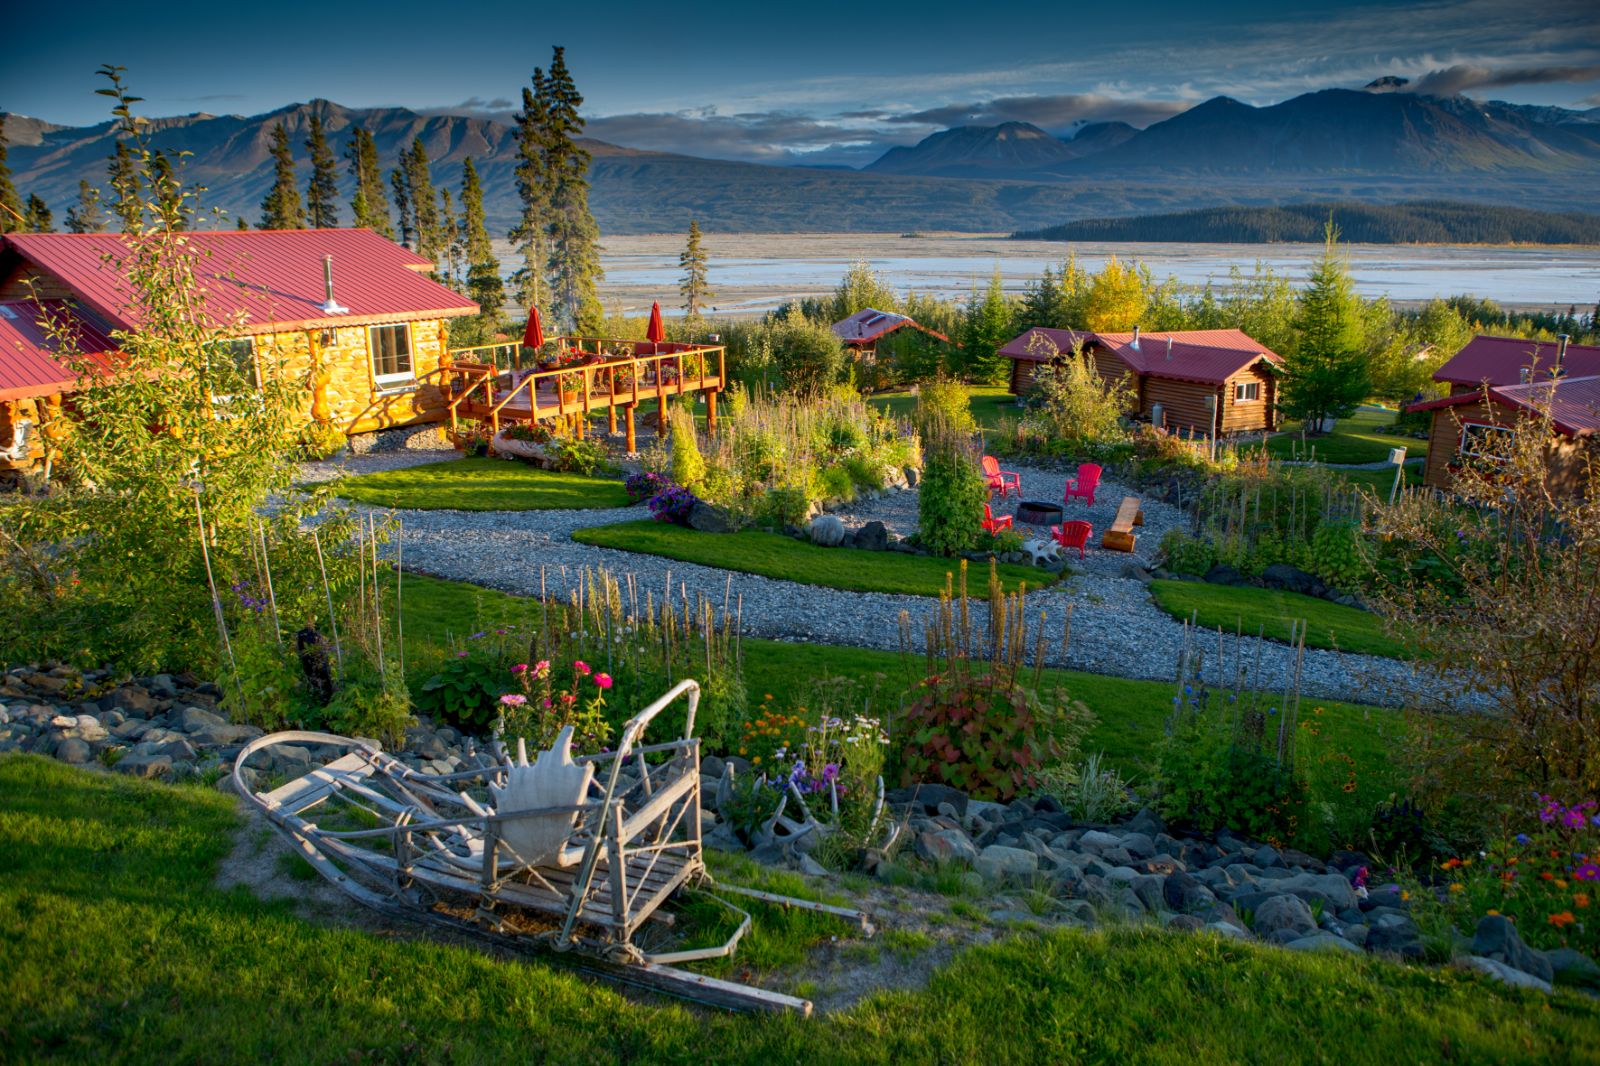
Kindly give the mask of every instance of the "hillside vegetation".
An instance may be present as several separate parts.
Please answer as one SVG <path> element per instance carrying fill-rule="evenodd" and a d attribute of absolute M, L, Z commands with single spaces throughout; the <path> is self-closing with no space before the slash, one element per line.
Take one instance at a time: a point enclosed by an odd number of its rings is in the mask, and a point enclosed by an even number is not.
<path fill-rule="evenodd" d="M 1242 243 L 1298 242 L 1317 243 L 1323 239 L 1323 227 L 1331 216 L 1348 242 L 1384 244 L 1421 243 L 1478 244 L 1600 244 L 1600 214 L 1560 213 L 1450 201 L 1423 201 L 1388 205 L 1336 202 L 1256 207 L 1229 206 L 1147 216 L 1080 220 L 1012 235 L 1019 239 L 1078 241 Z"/>

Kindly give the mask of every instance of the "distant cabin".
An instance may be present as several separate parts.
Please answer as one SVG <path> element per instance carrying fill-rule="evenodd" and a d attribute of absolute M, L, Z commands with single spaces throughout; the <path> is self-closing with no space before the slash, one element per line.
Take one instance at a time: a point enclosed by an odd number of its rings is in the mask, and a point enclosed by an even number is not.
<path fill-rule="evenodd" d="M 309 230 L 196 232 L 188 235 L 206 311 L 218 324 L 239 321 L 230 355 L 257 372 L 268 355 L 281 359 L 290 374 L 305 381 L 305 420 L 322 419 L 350 434 L 443 419 L 447 413 L 437 377 L 447 345 L 447 319 L 477 313 L 477 305 L 428 277 L 434 266 L 426 259 L 366 228 Z M 43 324 L 46 314 L 74 334 L 76 346 L 96 372 L 113 372 L 119 357 L 113 335 L 129 328 L 130 285 L 112 264 L 126 251 L 119 234 L 13 234 L 0 238 L 0 469 L 25 467 L 42 456 L 42 443 L 28 435 L 54 405 L 67 402 L 81 384 Z"/>
<path fill-rule="evenodd" d="M 1412 405 L 1407 411 L 1432 413 L 1429 450 L 1424 475 L 1425 485 L 1450 492 L 1458 473 L 1469 463 L 1493 463 L 1506 458 L 1505 443 L 1519 420 L 1549 411 L 1552 433 L 1549 454 L 1552 487 L 1559 491 L 1575 491 L 1583 485 L 1585 459 L 1600 460 L 1596 434 L 1600 431 L 1600 346 L 1478 335 L 1451 358 L 1432 377 L 1452 390 L 1445 397 Z"/>
<path fill-rule="evenodd" d="M 1020 398 L 1027 393 L 1039 366 L 1067 356 L 1079 345 L 1104 379 L 1128 381 L 1135 394 L 1135 406 L 1128 413 L 1166 429 L 1215 436 L 1276 429 L 1275 403 L 1282 358 L 1240 330 L 1199 330 L 1158 333 L 1109 333 L 1034 327 L 1003 345 L 998 353 L 1011 360 L 1010 391 Z"/>
<path fill-rule="evenodd" d="M 909 316 L 866 308 L 834 323 L 830 328 L 839 341 L 860 360 L 870 363 L 875 358 L 879 342 L 897 331 L 909 328 L 948 343 L 949 338 L 943 334 L 921 325 Z"/>

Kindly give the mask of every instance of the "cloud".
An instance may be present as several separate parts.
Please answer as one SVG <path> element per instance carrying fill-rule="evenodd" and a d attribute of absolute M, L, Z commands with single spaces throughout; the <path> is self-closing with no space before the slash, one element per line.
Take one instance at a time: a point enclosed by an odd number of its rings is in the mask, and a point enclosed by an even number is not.
<path fill-rule="evenodd" d="M 723 115 L 711 108 L 663 113 L 634 113 L 588 118 L 585 133 L 597 139 L 636 148 L 761 163 L 788 164 L 799 162 L 832 165 L 851 165 L 873 160 L 889 147 L 918 139 L 908 131 L 890 131 L 788 111 L 751 112 Z"/>
<path fill-rule="evenodd" d="M 1009 121 L 1027 122 L 1048 130 L 1062 130 L 1084 122 L 1123 121 L 1135 126 L 1144 127 L 1186 110 L 1193 104 L 1189 101 L 1129 99 L 1093 93 L 1001 97 L 982 102 L 946 105 L 889 117 L 889 122 L 944 127 L 963 125 L 992 125 Z"/>
<path fill-rule="evenodd" d="M 1600 65 L 1564 65 L 1492 68 L 1470 64 L 1457 64 L 1425 74 L 1405 87 L 1405 91 L 1443 96 L 1454 95 L 1473 89 L 1503 88 L 1515 85 L 1588 82 L 1600 80 Z"/>

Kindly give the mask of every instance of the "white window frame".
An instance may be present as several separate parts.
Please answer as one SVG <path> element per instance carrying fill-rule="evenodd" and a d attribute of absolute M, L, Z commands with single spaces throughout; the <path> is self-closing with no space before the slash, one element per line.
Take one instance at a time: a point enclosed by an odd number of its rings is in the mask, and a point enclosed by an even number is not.
<path fill-rule="evenodd" d="M 217 408 L 218 417 L 225 417 L 231 413 L 231 407 L 242 399 L 254 395 L 259 398 L 261 382 L 255 349 L 255 339 L 252 335 L 225 339 L 222 343 L 229 346 L 242 344 L 247 346 L 243 361 L 234 356 L 229 358 L 245 377 L 245 391 L 223 394 L 212 394 L 212 402 Z"/>
<path fill-rule="evenodd" d="M 1255 380 L 1250 382 L 1234 382 L 1234 403 L 1253 402 L 1260 402 L 1260 382 Z"/>
<path fill-rule="evenodd" d="M 415 355 L 412 343 L 411 322 L 374 325 L 368 327 L 369 364 L 375 386 L 379 391 L 402 390 L 415 384 Z M 378 347 L 376 336 L 378 331 L 402 329 L 406 348 L 405 356 L 406 368 L 403 372 L 384 374 L 378 373 Z"/>
<path fill-rule="evenodd" d="M 1469 429 L 1490 430 L 1509 436 L 1515 432 L 1512 428 L 1495 424 L 1469 421 L 1465 421 L 1461 424 L 1457 455 L 1463 457 L 1489 460 L 1496 462 L 1506 462 L 1510 455 L 1499 455 L 1467 450 Z M 1485 439 L 1496 439 L 1485 436 Z"/>

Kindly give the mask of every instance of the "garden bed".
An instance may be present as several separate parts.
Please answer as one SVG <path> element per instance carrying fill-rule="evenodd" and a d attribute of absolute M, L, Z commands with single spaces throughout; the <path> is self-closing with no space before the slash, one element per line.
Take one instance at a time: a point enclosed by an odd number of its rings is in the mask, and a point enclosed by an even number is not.
<path fill-rule="evenodd" d="M 644 520 L 576 530 L 572 539 L 595 546 L 662 557 L 798 583 L 852 591 L 937 597 L 959 565 L 959 560 L 845 548 L 825 548 L 776 533 L 750 530 L 729 534 L 705 533 L 668 523 Z M 1033 590 L 1054 583 L 1060 576 L 1033 567 L 1003 563 L 998 569 L 1006 591 L 1013 592 L 1025 584 Z"/>

